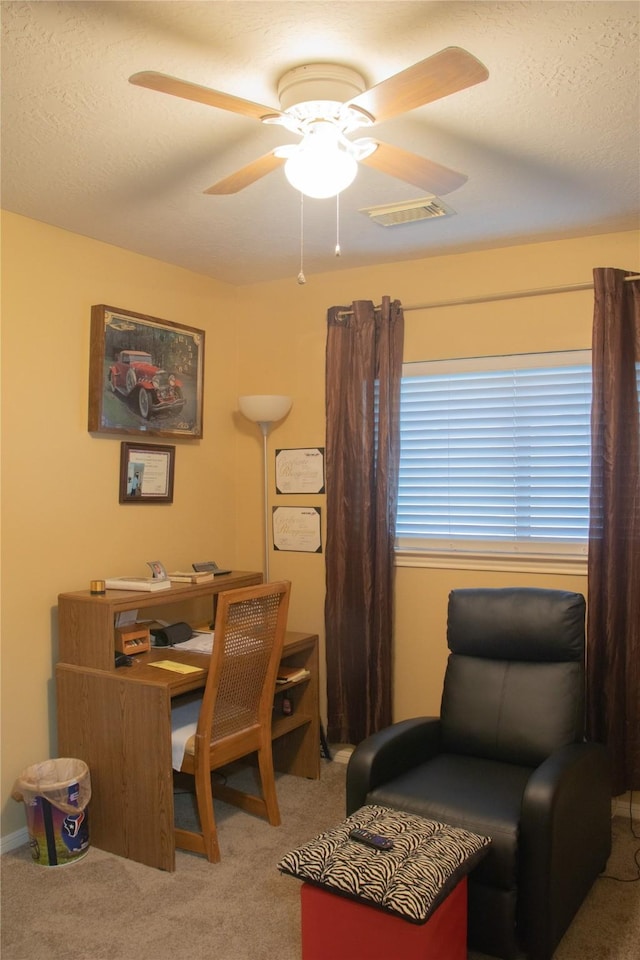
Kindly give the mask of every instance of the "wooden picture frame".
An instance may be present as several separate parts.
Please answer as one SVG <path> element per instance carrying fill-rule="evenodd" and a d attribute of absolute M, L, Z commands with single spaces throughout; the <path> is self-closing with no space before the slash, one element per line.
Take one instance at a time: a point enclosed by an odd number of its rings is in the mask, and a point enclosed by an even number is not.
<path fill-rule="evenodd" d="M 205 331 L 154 317 L 104 305 L 94 305 L 91 309 L 88 428 L 90 432 L 151 436 L 169 438 L 201 438 L 203 434 L 204 347 Z"/>
<path fill-rule="evenodd" d="M 175 459 L 175 446 L 121 442 L 119 503 L 173 503 Z"/>

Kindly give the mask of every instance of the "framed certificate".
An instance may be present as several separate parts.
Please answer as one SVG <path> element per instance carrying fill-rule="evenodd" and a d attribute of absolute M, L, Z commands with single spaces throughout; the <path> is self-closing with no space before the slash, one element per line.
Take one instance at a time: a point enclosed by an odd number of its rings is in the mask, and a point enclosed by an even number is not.
<path fill-rule="evenodd" d="M 175 446 L 121 442 L 119 503 L 173 503 Z"/>
<path fill-rule="evenodd" d="M 280 551 L 288 551 L 318 553 L 322 553 L 321 532 L 321 513 L 319 507 L 274 507 L 272 511 L 274 549 Z"/>
<path fill-rule="evenodd" d="M 325 492 L 324 466 L 324 448 L 314 447 L 312 448 L 293 448 L 276 450 L 275 470 L 277 494 L 317 494 Z"/>

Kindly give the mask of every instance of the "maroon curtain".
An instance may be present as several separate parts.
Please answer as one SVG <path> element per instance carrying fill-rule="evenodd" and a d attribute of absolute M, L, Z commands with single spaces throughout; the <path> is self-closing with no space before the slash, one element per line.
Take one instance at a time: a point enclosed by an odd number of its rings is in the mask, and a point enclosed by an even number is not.
<path fill-rule="evenodd" d="M 369 301 L 355 301 L 351 307 L 334 307 L 329 310 L 326 355 L 326 472 L 327 512 L 325 617 L 327 662 L 328 739 L 337 743 L 356 743 L 392 722 L 392 644 L 394 549 L 400 441 L 399 418 L 404 322 L 401 304 L 385 296 L 379 309 Z"/>
<path fill-rule="evenodd" d="M 589 606 L 587 640 L 587 720 L 589 737 L 607 744 L 612 759 L 614 795 L 640 788 L 640 479 L 638 369 L 640 362 L 640 281 L 626 281 L 627 272 L 610 268 L 594 269 L 595 300 L 593 330 L 592 468 L 588 570 Z"/>

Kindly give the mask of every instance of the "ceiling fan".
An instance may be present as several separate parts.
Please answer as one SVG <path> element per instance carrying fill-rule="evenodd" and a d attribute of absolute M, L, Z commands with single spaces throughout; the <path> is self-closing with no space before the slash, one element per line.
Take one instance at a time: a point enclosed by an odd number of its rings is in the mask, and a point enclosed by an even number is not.
<path fill-rule="evenodd" d="M 352 140 L 348 136 L 360 128 L 367 128 L 481 82 L 488 78 L 488 69 L 467 51 L 457 47 L 448 47 L 368 89 L 359 73 L 349 68 L 328 63 L 304 65 L 289 71 L 280 79 L 278 86 L 279 110 L 164 74 L 150 71 L 137 73 L 129 78 L 133 84 L 249 117 L 267 124 L 280 125 L 303 138 L 301 142 L 277 147 L 226 177 L 203 192 L 215 195 L 234 194 L 283 165 L 289 182 L 307 196 L 328 197 L 337 195 L 354 180 L 359 162 L 409 183 L 430 194 L 445 194 L 461 186 L 468 179 L 465 175 L 416 154 L 369 137 Z"/>

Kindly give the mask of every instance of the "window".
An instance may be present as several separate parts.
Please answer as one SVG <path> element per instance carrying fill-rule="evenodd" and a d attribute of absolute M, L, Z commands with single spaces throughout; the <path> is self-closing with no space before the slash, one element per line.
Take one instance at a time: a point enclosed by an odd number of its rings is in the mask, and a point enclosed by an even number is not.
<path fill-rule="evenodd" d="M 413 552 L 421 551 L 548 556 L 586 554 L 589 516 L 591 374 L 590 351 L 569 352 L 409 364 L 404 365 L 401 393 L 401 450 L 397 523 L 397 550 Z"/>

